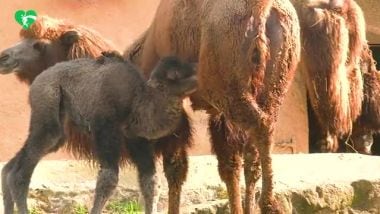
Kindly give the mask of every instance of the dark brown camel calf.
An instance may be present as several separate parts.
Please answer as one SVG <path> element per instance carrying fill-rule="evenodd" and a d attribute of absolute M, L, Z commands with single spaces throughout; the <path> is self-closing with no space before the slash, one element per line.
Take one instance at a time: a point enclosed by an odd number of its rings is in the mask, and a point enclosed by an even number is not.
<path fill-rule="evenodd" d="M 71 24 L 45 16 L 41 16 L 36 21 L 29 29 L 20 31 L 21 41 L 17 44 L 0 52 L 0 74 L 7 74 L 14 73 L 21 81 L 31 84 L 36 77 L 45 69 L 59 62 L 85 57 L 94 58 L 101 55 L 101 52 L 113 49 L 109 43 L 97 33 L 85 27 Z M 140 137 L 139 142 L 145 141 L 145 143 L 133 144 L 127 143 L 121 150 L 121 164 L 131 163 L 135 165 L 138 171 L 140 187 L 145 201 L 145 213 L 154 213 L 157 205 L 159 194 L 158 176 L 156 176 L 156 159 L 162 155 L 164 162 L 164 171 L 170 186 L 175 186 L 178 192 L 184 180 L 181 177 L 181 182 L 176 181 L 176 171 L 182 177 L 186 177 L 187 161 L 187 149 L 191 144 L 191 135 L 190 122 L 184 111 L 184 116 L 181 120 L 180 124 L 175 132 L 158 140 L 153 145 Z M 76 158 L 91 160 L 95 160 L 94 145 L 91 143 L 89 134 L 80 130 L 68 120 L 65 128 L 67 133 L 65 146 Z M 187 130 L 179 132 L 177 130 Z M 180 145 L 176 141 L 181 141 Z"/>
<path fill-rule="evenodd" d="M 140 156 L 144 152 L 137 146 L 137 151 L 133 149 L 135 145 L 140 143 L 140 138 L 153 140 L 169 135 L 174 132 L 181 123 L 183 114 L 182 99 L 196 90 L 197 83 L 194 70 L 191 64 L 184 63 L 173 57 L 167 57 L 160 60 L 152 72 L 149 79 L 145 81 L 136 67 L 113 54 L 107 54 L 97 60 L 89 59 L 80 59 L 59 63 L 49 68 L 38 76 L 31 86 L 30 94 L 31 112 L 30 132 L 25 144 L 19 152 L 4 167 L 2 171 L 2 186 L 5 213 L 13 213 L 14 203 L 16 203 L 19 213 L 28 213 L 26 200 L 30 181 L 34 168 L 42 157 L 58 149 L 64 144 L 66 132 L 65 125 L 69 122 L 90 135 L 96 158 L 100 165 L 100 169 L 97 180 L 94 203 L 91 214 L 101 213 L 102 209 L 118 182 L 119 165 L 121 156 L 121 150 L 126 138 L 132 152 L 136 151 Z M 141 159 L 149 161 L 154 160 L 150 157 Z M 145 145 L 143 139 L 143 148 L 150 148 Z"/>

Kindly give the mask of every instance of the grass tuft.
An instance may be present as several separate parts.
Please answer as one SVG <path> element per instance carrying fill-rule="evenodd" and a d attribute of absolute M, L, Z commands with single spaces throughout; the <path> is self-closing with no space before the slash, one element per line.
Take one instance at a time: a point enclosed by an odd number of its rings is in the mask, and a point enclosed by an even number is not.
<path fill-rule="evenodd" d="M 141 205 L 136 201 L 135 200 L 131 201 L 120 200 L 116 201 L 112 201 L 107 205 L 106 210 L 109 211 L 111 212 L 109 213 L 120 214 L 134 214 L 143 213 Z"/>

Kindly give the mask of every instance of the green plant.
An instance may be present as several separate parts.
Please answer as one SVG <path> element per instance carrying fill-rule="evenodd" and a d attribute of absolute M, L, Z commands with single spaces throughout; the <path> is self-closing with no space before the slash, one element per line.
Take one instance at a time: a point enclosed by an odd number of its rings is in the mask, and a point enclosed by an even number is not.
<path fill-rule="evenodd" d="M 32 207 L 29 211 L 30 214 L 42 214 L 43 213 L 41 209 L 37 207 Z"/>
<path fill-rule="evenodd" d="M 216 198 L 219 199 L 228 199 L 228 193 L 226 189 L 226 188 L 221 185 L 217 185 L 219 186 L 209 186 L 208 189 L 213 190 L 215 193 Z"/>
<path fill-rule="evenodd" d="M 140 204 L 136 201 L 135 200 L 131 201 L 119 200 L 117 201 L 112 201 L 107 205 L 106 209 L 112 213 L 117 214 L 133 214 L 142 213 L 142 208 Z"/>
<path fill-rule="evenodd" d="M 87 207 L 83 205 L 79 205 L 79 204 L 75 206 L 74 209 L 74 214 L 87 214 L 89 213 Z"/>

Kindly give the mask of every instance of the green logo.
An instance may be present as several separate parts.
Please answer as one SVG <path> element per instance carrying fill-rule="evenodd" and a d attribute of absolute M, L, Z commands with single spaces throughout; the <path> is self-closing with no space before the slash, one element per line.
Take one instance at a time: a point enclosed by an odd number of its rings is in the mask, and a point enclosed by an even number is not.
<path fill-rule="evenodd" d="M 33 10 L 23 11 L 25 10 L 17 10 L 15 14 L 15 20 L 25 29 L 27 29 L 36 21 L 37 17 L 37 13 Z"/>

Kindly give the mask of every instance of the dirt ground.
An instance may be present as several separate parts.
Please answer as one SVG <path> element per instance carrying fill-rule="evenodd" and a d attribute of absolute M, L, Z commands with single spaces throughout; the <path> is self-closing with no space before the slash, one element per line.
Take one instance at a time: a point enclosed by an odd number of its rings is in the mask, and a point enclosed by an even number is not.
<path fill-rule="evenodd" d="M 284 213 L 305 214 L 315 213 L 320 214 L 376 214 L 380 213 L 380 166 L 376 163 L 380 162 L 380 157 L 354 154 L 314 154 L 308 155 L 300 154 L 298 155 L 274 155 L 273 159 L 275 195 Z M 74 213 L 68 211 L 79 205 L 91 207 L 93 199 L 93 191 L 95 187 L 97 170 L 88 166 L 85 162 L 77 161 L 52 161 L 43 161 L 37 166 L 31 182 L 28 203 L 29 207 L 40 208 L 45 214 L 62 213 Z M 181 197 L 181 213 L 188 214 L 222 213 L 229 214 L 226 189 L 218 174 L 216 156 L 191 156 L 189 160 L 189 169 L 187 180 L 184 185 Z M 110 201 L 125 200 L 138 200 L 140 204 L 143 204 L 138 185 L 137 174 L 134 168 L 125 167 L 121 171 L 118 187 Z M 160 198 L 157 209 L 165 213 L 168 201 L 167 193 L 168 189 L 166 179 L 159 169 L 161 180 Z M 259 180 L 257 188 L 257 197 L 260 193 L 261 183 Z M 243 171 L 240 186 L 244 189 Z M 0 202 L 0 213 L 2 213 L 2 206 Z M 0 162 L 0 169 L 4 164 Z M 2 194 L 0 189 L 0 199 Z"/>

